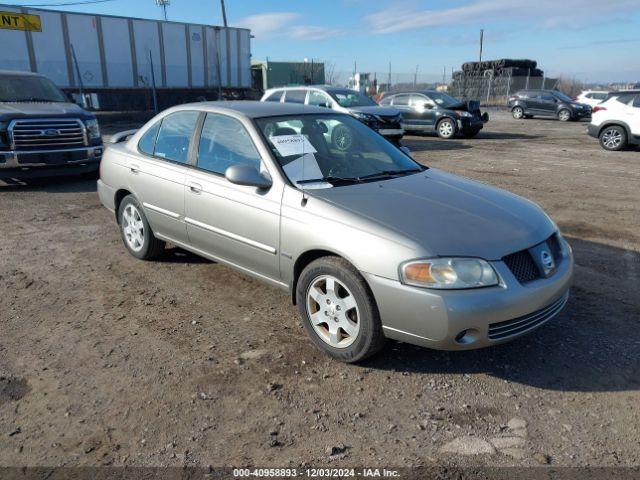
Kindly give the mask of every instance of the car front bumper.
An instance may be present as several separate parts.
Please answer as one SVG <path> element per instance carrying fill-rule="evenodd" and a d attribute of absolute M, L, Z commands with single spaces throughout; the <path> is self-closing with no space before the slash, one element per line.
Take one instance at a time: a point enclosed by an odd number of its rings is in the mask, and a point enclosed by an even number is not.
<path fill-rule="evenodd" d="M 491 262 L 503 282 L 500 286 L 487 288 L 466 290 L 439 290 L 415 288 L 396 281 L 363 273 L 377 301 L 385 336 L 403 342 L 440 350 L 466 350 L 486 347 L 510 341 L 535 329 L 548 321 L 560 312 L 568 299 L 573 273 L 573 258 L 570 252 L 559 265 L 553 277 L 538 280 L 522 285 L 515 278 L 503 261 Z"/>
<path fill-rule="evenodd" d="M 13 151 L 0 151 L 0 178 L 27 178 L 66 175 L 77 173 L 86 173 L 98 170 L 104 149 L 102 145 L 86 147 L 63 149 L 23 151 L 19 150 Z"/>

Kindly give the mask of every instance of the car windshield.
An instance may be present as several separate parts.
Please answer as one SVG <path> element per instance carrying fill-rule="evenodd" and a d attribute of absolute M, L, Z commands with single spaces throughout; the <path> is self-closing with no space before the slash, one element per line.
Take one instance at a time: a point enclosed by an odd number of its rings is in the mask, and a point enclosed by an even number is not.
<path fill-rule="evenodd" d="M 419 172 L 424 169 L 403 152 L 368 127 L 348 115 L 306 115 L 301 115 L 261 118 L 256 121 L 276 159 L 289 180 L 300 188 L 327 188 L 349 184 L 388 179 Z"/>
<path fill-rule="evenodd" d="M 555 97 L 565 102 L 574 102 L 574 100 L 565 94 L 561 92 L 557 91 L 554 91 L 553 94 Z"/>
<path fill-rule="evenodd" d="M 453 106 L 460 105 L 461 101 L 447 94 L 440 92 L 429 92 L 427 95 L 439 106 L 444 108 L 448 108 Z"/>
<path fill-rule="evenodd" d="M 350 90 L 344 89 L 346 90 L 333 90 L 328 92 L 335 101 L 342 107 L 348 108 L 352 107 L 369 106 L 376 106 L 377 104 L 372 100 L 366 96 L 356 91 Z"/>
<path fill-rule="evenodd" d="M 35 76 L 9 75 L 0 76 L 0 102 L 66 102 L 68 101 L 62 92 L 57 88 L 53 82 L 46 78 Z"/>

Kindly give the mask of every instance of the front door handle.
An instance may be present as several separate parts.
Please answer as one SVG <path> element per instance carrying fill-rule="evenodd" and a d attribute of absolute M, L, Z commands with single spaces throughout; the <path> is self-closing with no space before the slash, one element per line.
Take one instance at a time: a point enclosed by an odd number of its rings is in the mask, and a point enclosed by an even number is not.
<path fill-rule="evenodd" d="M 192 193 L 198 194 L 202 192 L 202 187 L 200 184 L 193 182 L 189 182 L 188 185 L 189 188 Z"/>
<path fill-rule="evenodd" d="M 140 172 L 140 168 L 139 166 L 135 164 L 131 164 L 130 167 L 130 172 L 136 174 Z"/>

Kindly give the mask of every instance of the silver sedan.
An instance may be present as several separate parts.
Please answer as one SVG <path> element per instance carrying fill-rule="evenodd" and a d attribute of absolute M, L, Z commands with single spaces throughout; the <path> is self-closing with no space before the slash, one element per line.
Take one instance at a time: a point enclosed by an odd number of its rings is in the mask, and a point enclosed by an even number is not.
<path fill-rule="evenodd" d="M 329 355 L 346 362 L 357 362 L 379 351 L 387 338 L 437 349 L 458 350 L 486 347 L 511 340 L 535 329 L 557 315 L 567 302 L 573 271 L 572 251 L 554 223 L 536 204 L 508 192 L 417 164 L 406 149 L 399 149 L 351 116 L 307 106 L 252 102 L 219 102 L 182 105 L 161 113 L 136 132 L 119 134 L 105 152 L 98 184 L 101 202 L 115 214 L 126 249 L 139 260 L 161 256 L 166 242 L 227 265 L 289 292 L 312 341 Z M 344 133 L 340 146 L 334 144 L 336 127 Z"/>

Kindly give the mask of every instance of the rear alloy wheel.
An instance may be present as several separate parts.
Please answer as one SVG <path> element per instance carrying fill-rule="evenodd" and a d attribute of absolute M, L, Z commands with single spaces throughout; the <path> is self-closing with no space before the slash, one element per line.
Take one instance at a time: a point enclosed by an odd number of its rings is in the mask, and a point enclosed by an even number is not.
<path fill-rule="evenodd" d="M 627 135 L 625 129 L 619 126 L 612 126 L 604 129 L 600 135 L 600 144 L 605 150 L 612 151 L 619 151 L 623 149 L 627 146 Z"/>
<path fill-rule="evenodd" d="M 134 257 L 145 260 L 151 259 L 160 255 L 163 251 L 166 243 L 156 238 L 153 233 L 138 200 L 132 195 L 128 195 L 122 201 L 118 210 L 118 219 L 123 241 L 127 249 Z"/>
<path fill-rule="evenodd" d="M 572 116 L 570 111 L 567 109 L 562 109 L 558 114 L 558 119 L 563 122 L 567 122 L 571 120 Z"/>
<path fill-rule="evenodd" d="M 296 289 L 296 299 L 304 327 L 315 345 L 334 358 L 350 363 L 361 361 L 377 352 L 383 347 L 385 340 L 376 303 L 366 283 L 358 271 L 347 261 L 338 257 L 322 257 L 308 265 L 301 273 Z"/>
<path fill-rule="evenodd" d="M 454 137 L 456 133 L 456 126 L 452 119 L 445 118 L 438 123 L 437 132 L 439 137 L 445 139 L 450 139 Z"/>

